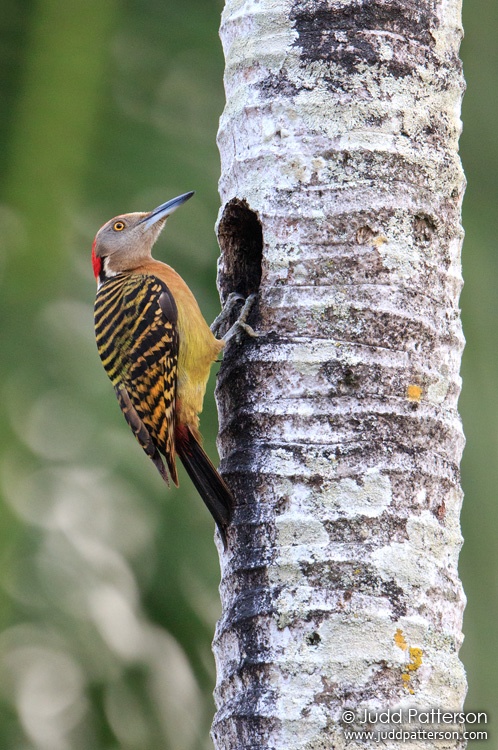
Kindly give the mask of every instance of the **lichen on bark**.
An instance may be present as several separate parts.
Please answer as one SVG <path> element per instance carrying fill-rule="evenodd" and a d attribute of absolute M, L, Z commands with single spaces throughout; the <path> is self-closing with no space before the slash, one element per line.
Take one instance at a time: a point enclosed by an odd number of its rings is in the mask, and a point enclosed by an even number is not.
<path fill-rule="evenodd" d="M 460 488 L 458 466 L 464 442 L 457 407 L 462 336 L 459 313 L 461 228 L 460 211 L 464 182 L 458 154 L 459 115 L 463 84 L 458 54 L 461 34 L 458 0 L 227 0 L 220 29 L 226 57 L 226 106 L 220 122 L 219 142 L 222 164 L 219 235 L 222 251 L 219 278 L 223 298 L 233 291 L 259 292 L 253 320 L 261 337 L 229 343 L 218 381 L 222 468 L 236 494 L 237 510 L 227 553 L 222 556 L 222 614 L 214 641 L 218 670 L 213 738 L 218 748 L 344 748 L 343 709 L 410 707 L 460 709 L 466 680 L 458 656 L 464 598 L 458 574 Z"/>

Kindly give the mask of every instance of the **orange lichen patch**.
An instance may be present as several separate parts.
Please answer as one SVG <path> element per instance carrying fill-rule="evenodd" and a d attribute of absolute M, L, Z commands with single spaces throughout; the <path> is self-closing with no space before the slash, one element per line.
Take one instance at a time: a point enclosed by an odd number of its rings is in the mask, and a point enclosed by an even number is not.
<path fill-rule="evenodd" d="M 414 695 L 415 694 L 415 690 L 409 686 L 410 679 L 410 675 L 405 673 L 406 674 L 402 674 L 402 678 L 404 685 L 404 687 L 406 690 L 410 695 Z"/>
<path fill-rule="evenodd" d="M 394 641 L 397 646 L 405 652 L 408 647 L 408 646 L 405 638 L 400 628 L 398 628 L 394 636 Z"/>
<path fill-rule="evenodd" d="M 410 647 L 409 650 L 410 661 L 405 667 L 405 671 L 402 673 L 401 678 L 405 688 L 410 694 L 414 694 L 415 691 L 410 686 L 411 675 L 421 666 L 423 653 L 422 649 L 417 647 Z"/>
<path fill-rule="evenodd" d="M 378 248 L 379 247 L 388 242 L 387 238 L 383 235 L 378 235 L 373 239 L 372 244 L 374 246 Z"/>
<path fill-rule="evenodd" d="M 422 394 L 422 389 L 419 385 L 411 384 L 407 386 L 406 395 L 409 401 L 420 402 Z"/>
<path fill-rule="evenodd" d="M 416 692 L 410 685 L 412 677 L 422 664 L 423 658 L 423 650 L 418 647 L 408 647 L 406 639 L 401 629 L 399 627 L 394 634 L 394 643 L 403 651 L 408 651 L 409 661 L 404 667 L 401 676 L 402 683 L 406 691 L 412 695 Z"/>
<path fill-rule="evenodd" d="M 414 647 L 410 647 L 409 652 L 410 658 L 410 662 L 406 668 L 409 671 L 414 671 L 418 670 L 422 663 L 423 652 L 421 648 Z"/>

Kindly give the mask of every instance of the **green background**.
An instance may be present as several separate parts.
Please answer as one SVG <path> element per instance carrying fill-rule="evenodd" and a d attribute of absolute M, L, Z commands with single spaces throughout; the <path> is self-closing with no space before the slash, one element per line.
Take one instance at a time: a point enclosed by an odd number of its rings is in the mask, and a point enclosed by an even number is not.
<path fill-rule="evenodd" d="M 97 227 L 116 213 L 147 209 L 192 188 L 197 196 L 170 221 L 158 253 L 186 277 L 209 321 L 220 309 L 215 288 L 217 248 L 213 227 L 218 209 L 219 158 L 215 142 L 218 118 L 223 108 L 223 59 L 218 34 L 221 0 L 65 0 L 3 0 L 0 18 L 0 277 L 1 339 L 0 378 L 0 747 L 6 750 L 195 750 L 210 747 L 209 728 L 213 710 L 214 661 L 209 647 L 219 610 L 217 586 L 219 571 L 211 521 L 183 472 L 180 490 L 168 492 L 129 434 L 96 353 L 91 322 L 95 287 L 90 264 L 90 246 Z M 488 710 L 494 720 L 498 693 L 496 639 L 498 612 L 497 518 L 498 400 L 495 379 L 498 367 L 496 224 L 497 183 L 496 96 L 498 5 L 495 0 L 467 0 L 464 9 L 466 36 L 462 50 L 468 87 L 464 103 L 462 155 L 469 183 L 464 208 L 465 225 L 463 314 L 467 343 L 463 366 L 464 386 L 461 407 L 468 442 L 463 463 L 465 545 L 461 557 L 461 572 L 468 598 L 462 654 L 469 676 L 468 709 Z M 215 457 L 215 412 L 210 383 L 203 421 L 207 449 Z"/>

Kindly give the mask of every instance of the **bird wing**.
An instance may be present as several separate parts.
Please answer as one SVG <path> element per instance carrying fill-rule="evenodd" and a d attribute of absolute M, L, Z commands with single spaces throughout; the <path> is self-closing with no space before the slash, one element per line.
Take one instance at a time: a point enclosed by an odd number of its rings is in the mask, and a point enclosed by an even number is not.
<path fill-rule="evenodd" d="M 115 387 L 116 394 L 125 417 L 141 446 L 153 461 L 164 478 L 165 473 L 158 467 L 162 463 L 157 450 L 164 454 L 173 482 L 178 483 L 175 461 L 175 407 L 178 353 L 177 311 L 175 302 L 166 284 L 155 276 L 133 274 L 111 278 L 98 291 L 95 309 L 97 343 L 104 366 Z"/>

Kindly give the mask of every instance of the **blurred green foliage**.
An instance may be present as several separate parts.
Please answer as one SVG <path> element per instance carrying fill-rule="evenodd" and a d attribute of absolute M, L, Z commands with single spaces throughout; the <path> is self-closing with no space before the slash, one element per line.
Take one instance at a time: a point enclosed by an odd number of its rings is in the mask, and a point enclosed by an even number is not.
<path fill-rule="evenodd" d="M 223 57 L 217 36 L 222 2 L 199 0 L 178 3 L 143 0 L 120 3 L 110 0 L 4 0 L 1 17 L 0 74 L 1 80 L 0 227 L 1 336 L 0 593 L 0 747 L 9 750 L 104 750 L 184 750 L 210 748 L 209 729 L 213 711 L 214 661 L 209 647 L 219 610 L 217 587 L 219 572 L 212 522 L 184 473 L 179 491 L 168 491 L 130 437 L 96 354 L 92 323 L 95 286 L 90 264 L 91 241 L 99 226 L 117 213 L 149 209 L 184 191 L 196 189 L 196 198 L 170 221 L 156 252 L 187 277 L 209 321 L 220 310 L 215 287 L 217 248 L 213 227 L 218 209 L 219 160 L 215 138 L 223 100 Z M 216 418 L 213 397 L 208 396 L 203 422 L 207 448 L 215 457 Z"/>
<path fill-rule="evenodd" d="M 213 226 L 218 210 L 219 163 L 215 137 L 223 102 L 223 61 L 218 32 L 222 0 L 104 0 L 2 0 L 0 52 L 0 305 L 1 309 L 0 408 L 0 747 L 8 750 L 207 750 L 215 669 L 209 646 L 218 613 L 218 562 L 211 520 L 183 473 L 180 490 L 169 492 L 131 439 L 97 355 L 93 339 L 92 308 L 95 289 L 89 260 L 92 238 L 103 221 L 120 212 L 146 210 L 182 192 L 196 189 L 196 198 L 171 219 L 156 252 L 188 279 L 209 321 L 219 311 L 215 285 L 217 249 Z M 462 654 L 470 677 L 469 707 L 494 712 L 498 692 L 494 646 L 498 616 L 497 515 L 498 398 L 494 382 L 498 346 L 495 243 L 498 146 L 495 139 L 498 6 L 494 0 L 467 0 L 464 8 L 466 31 L 463 53 L 469 88 L 464 107 L 463 159 L 469 181 L 464 213 L 467 236 L 464 250 L 466 285 L 462 299 L 467 342 L 461 405 L 468 441 L 463 467 L 465 544 L 460 567 L 469 599 Z M 208 450 L 214 457 L 216 421 L 213 399 L 208 397 L 202 422 Z"/>

